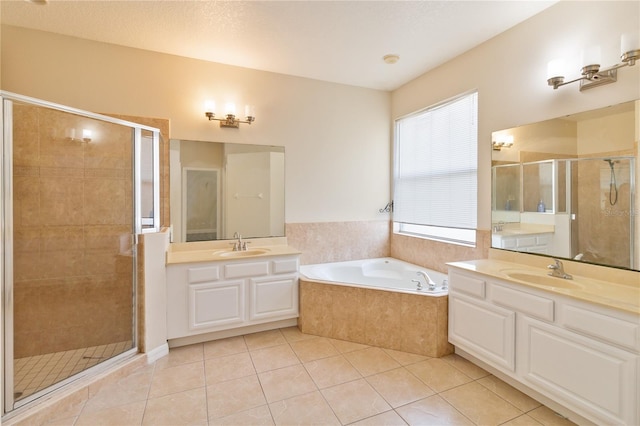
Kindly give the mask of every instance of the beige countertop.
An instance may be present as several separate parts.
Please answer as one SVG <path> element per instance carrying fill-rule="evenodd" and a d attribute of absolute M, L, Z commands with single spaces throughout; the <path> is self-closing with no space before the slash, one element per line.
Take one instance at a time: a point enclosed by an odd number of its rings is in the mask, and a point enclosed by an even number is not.
<path fill-rule="evenodd" d="M 282 237 L 276 238 L 242 239 L 249 244 L 246 251 L 234 251 L 231 246 L 235 240 L 227 240 L 203 242 L 183 243 L 175 243 L 171 244 L 166 255 L 166 265 L 185 263 L 240 260 L 256 259 L 268 257 L 300 254 L 301 252 L 286 244 L 286 238 Z"/>
<path fill-rule="evenodd" d="M 582 276 L 569 270 L 566 271 L 573 275 L 573 280 L 568 280 L 549 276 L 547 270 L 529 265 L 494 259 L 482 259 L 447 263 L 450 267 L 479 273 L 486 276 L 524 285 L 533 288 L 562 295 L 589 302 L 633 313 L 640 314 L 640 273 L 636 274 L 637 279 L 609 281 Z"/>
<path fill-rule="evenodd" d="M 517 235 L 529 235 L 550 233 L 554 233 L 556 227 L 552 225 L 535 224 L 515 223 L 505 223 L 501 231 L 492 231 L 493 235 L 505 236 L 505 237 Z"/>

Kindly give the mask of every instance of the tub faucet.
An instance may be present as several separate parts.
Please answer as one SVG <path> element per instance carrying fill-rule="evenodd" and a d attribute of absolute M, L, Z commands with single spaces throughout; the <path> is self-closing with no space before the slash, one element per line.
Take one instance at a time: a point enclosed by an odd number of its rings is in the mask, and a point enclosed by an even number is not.
<path fill-rule="evenodd" d="M 557 259 L 553 259 L 555 263 L 551 264 L 546 267 L 552 271 L 548 273 L 548 275 L 564 279 L 572 279 L 572 276 L 564 271 L 563 263 L 559 260 Z"/>
<path fill-rule="evenodd" d="M 424 277 L 425 281 L 428 286 L 428 290 L 433 291 L 436 289 L 436 283 L 430 278 L 426 272 L 422 271 L 418 271 L 415 273 L 419 276 L 420 276 Z M 420 287 L 420 286 L 421 285 L 417 286 Z"/>

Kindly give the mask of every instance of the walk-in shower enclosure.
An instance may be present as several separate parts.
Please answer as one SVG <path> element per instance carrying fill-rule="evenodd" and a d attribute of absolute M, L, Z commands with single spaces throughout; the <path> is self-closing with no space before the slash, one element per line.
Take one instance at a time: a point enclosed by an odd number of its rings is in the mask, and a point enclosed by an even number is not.
<path fill-rule="evenodd" d="M 36 399 L 80 377 L 102 369 L 121 358 L 137 352 L 136 317 L 136 246 L 138 233 L 159 230 L 159 130 L 129 122 L 2 91 L 2 261 L 3 415 Z"/>

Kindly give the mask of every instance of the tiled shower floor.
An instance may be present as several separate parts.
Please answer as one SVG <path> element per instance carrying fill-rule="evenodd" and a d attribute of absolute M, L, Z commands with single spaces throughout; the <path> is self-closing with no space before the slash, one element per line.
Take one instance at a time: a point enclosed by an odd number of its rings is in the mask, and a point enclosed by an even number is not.
<path fill-rule="evenodd" d="M 110 344 L 72 350 L 14 359 L 14 400 L 19 400 L 35 393 L 95 365 L 100 362 L 126 351 L 132 347 L 132 341 L 124 341 Z"/>

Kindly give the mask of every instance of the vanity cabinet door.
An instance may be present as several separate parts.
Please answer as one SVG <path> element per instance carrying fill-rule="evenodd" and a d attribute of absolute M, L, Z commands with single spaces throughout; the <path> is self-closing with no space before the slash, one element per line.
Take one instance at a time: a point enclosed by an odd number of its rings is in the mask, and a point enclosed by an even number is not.
<path fill-rule="evenodd" d="M 544 394 L 551 395 L 560 403 L 576 412 L 601 424 L 619 424 L 636 425 L 639 421 L 635 406 L 639 397 L 637 388 L 638 374 L 637 356 L 631 353 L 522 315 L 518 320 L 518 333 L 520 345 L 518 355 L 518 372 L 524 383 Z"/>
<path fill-rule="evenodd" d="M 234 280 L 211 283 L 193 284 L 188 284 L 188 300 L 189 330 L 196 330 L 204 328 L 212 328 L 242 323 L 246 320 L 245 309 L 245 280 Z"/>
<path fill-rule="evenodd" d="M 515 312 L 489 304 L 485 302 L 450 292 L 449 299 L 449 342 L 490 364 L 502 370 L 514 371 L 515 365 Z"/>
<path fill-rule="evenodd" d="M 285 275 L 259 279 L 255 278 L 250 280 L 250 291 L 249 320 L 258 320 L 266 318 L 287 317 L 298 316 L 298 282 L 297 275 Z"/>

